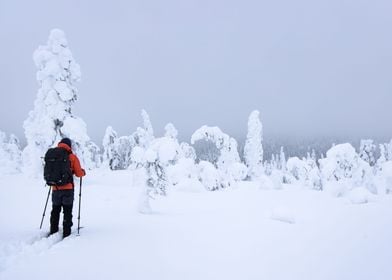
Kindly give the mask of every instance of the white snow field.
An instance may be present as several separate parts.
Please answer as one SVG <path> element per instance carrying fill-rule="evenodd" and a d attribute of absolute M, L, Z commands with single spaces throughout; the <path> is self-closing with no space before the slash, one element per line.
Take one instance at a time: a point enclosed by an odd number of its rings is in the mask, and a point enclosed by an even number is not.
<path fill-rule="evenodd" d="M 82 197 L 82 228 L 80 236 L 73 235 L 61 241 L 60 235 L 42 239 L 49 226 L 50 203 L 45 217 L 44 230 L 38 230 L 47 193 L 43 181 L 30 179 L 21 175 L 5 175 L 0 177 L 0 280 L 35 279 L 138 279 L 268 279 L 356 279 L 392 280 L 392 195 L 369 196 L 367 203 L 354 204 L 349 198 L 336 198 L 327 192 L 322 192 L 285 184 L 281 190 L 267 190 L 254 183 L 243 182 L 229 189 L 211 192 L 195 188 L 170 190 L 167 197 L 159 197 L 151 202 L 152 214 L 145 215 L 138 212 L 140 190 L 138 182 L 131 171 L 108 171 L 96 170 L 88 174 L 84 181 Z M 77 227 L 78 187 L 75 194 L 74 219 L 74 233 Z"/>

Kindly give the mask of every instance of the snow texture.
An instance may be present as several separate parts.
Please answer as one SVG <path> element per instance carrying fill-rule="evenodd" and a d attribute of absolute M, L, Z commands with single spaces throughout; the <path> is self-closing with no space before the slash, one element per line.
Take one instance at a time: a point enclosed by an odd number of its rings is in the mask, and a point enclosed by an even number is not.
<path fill-rule="evenodd" d="M 141 215 L 139 195 L 143 189 L 138 173 L 143 169 L 114 171 L 101 169 L 91 171 L 84 180 L 81 222 L 83 228 L 80 236 L 74 235 L 60 242 L 60 233 L 47 239 L 43 237 L 49 226 L 48 216 L 45 217 L 44 228 L 41 233 L 38 229 L 47 190 L 41 186 L 41 180 L 28 178 L 21 174 L 0 176 L 0 187 L 3 194 L 0 198 L 0 280 L 27 279 L 52 279 L 54 274 L 57 280 L 74 279 L 186 279 L 219 279 L 326 280 L 366 279 L 389 280 L 392 275 L 390 263 L 392 248 L 390 237 L 392 233 L 392 224 L 389 214 L 392 210 L 392 196 L 373 197 L 370 204 L 353 204 L 350 200 L 333 198 L 324 192 L 310 191 L 294 185 L 284 185 L 280 191 L 259 189 L 255 182 L 242 182 L 230 191 L 208 192 L 197 186 L 197 181 L 192 181 L 193 186 L 181 184 L 166 197 L 148 201 L 148 207 L 142 209 L 150 215 Z M 58 263 L 65 259 L 69 268 L 66 273 L 58 273 L 65 268 Z M 20 205 L 29 205 L 29 211 L 20 211 Z M 77 204 L 75 200 L 74 217 L 77 217 Z M 18 188 L 9 188 L 15 184 Z"/>

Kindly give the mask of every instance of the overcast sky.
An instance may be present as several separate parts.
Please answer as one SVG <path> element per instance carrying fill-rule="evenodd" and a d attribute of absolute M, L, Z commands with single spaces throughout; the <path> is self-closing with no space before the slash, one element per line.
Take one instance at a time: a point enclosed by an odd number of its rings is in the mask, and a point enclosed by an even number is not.
<path fill-rule="evenodd" d="M 237 138 L 245 137 L 248 116 L 254 108 L 261 112 L 265 136 L 319 137 L 324 136 L 392 138 L 392 0 L 296 0 L 256 1 L 200 0 L 196 1 L 178 0 L 102 1 L 0 0 L 0 93 L 1 99 L 0 130 L 16 134 L 24 140 L 22 125 L 33 105 L 37 93 L 36 68 L 32 59 L 33 52 L 41 44 L 45 44 L 51 28 L 59 28 L 65 31 L 72 53 L 82 69 L 82 81 L 78 85 L 80 98 L 72 111 L 86 121 L 90 136 L 100 144 L 106 127 L 111 124 L 120 135 L 130 135 L 141 122 L 140 112 L 144 107 L 150 115 L 156 134 L 161 134 L 166 123 L 171 122 L 178 128 L 181 138 L 188 141 L 193 131 L 203 125 L 219 126 L 225 132 Z"/>

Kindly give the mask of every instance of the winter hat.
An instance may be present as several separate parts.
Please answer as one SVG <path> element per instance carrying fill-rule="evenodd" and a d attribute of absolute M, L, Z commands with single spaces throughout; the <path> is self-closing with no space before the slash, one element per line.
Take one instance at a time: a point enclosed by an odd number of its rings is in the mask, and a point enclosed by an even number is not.
<path fill-rule="evenodd" d="M 62 143 L 63 143 L 67 145 L 71 148 L 72 147 L 71 140 L 68 138 L 64 138 L 59 142 Z"/>

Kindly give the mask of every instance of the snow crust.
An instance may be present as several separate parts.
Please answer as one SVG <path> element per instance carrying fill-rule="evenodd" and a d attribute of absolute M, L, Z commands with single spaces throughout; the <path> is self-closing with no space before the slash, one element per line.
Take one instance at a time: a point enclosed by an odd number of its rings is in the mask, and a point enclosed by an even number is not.
<path fill-rule="evenodd" d="M 150 215 L 140 214 L 138 193 L 143 190 L 137 170 L 111 171 L 102 169 L 91 171 L 83 182 L 81 222 L 83 227 L 80 237 L 74 235 L 60 242 L 60 234 L 47 239 L 43 237 L 49 226 L 48 215 L 45 219 L 44 229 L 41 233 L 38 228 L 47 192 L 41 180 L 33 179 L 17 174 L 0 177 L 0 187 L 3 194 L 0 199 L 0 280 L 29 279 L 52 279 L 55 274 L 57 279 L 154 279 L 268 279 L 275 280 L 292 279 L 296 280 L 331 279 L 341 280 L 352 279 L 368 279 L 389 280 L 392 275 L 392 270 L 389 264 L 392 250 L 390 239 L 392 235 L 392 224 L 389 214 L 392 210 L 392 196 L 374 196 L 370 203 L 352 204 L 348 198 L 335 199 L 324 192 L 315 191 L 292 185 L 284 185 L 281 190 L 261 189 L 256 182 L 240 182 L 234 187 L 225 191 L 213 192 L 206 191 L 198 182 L 188 178 L 177 185 L 168 196 L 151 200 L 149 209 L 143 209 Z M 72 268 L 65 273 L 57 273 L 65 267 L 58 260 L 67 260 L 67 265 Z M 361 198 L 366 189 L 356 188 L 355 193 Z M 20 205 L 28 205 L 29 211 L 20 211 Z M 74 207 L 74 224 L 77 216 L 77 207 Z"/>

